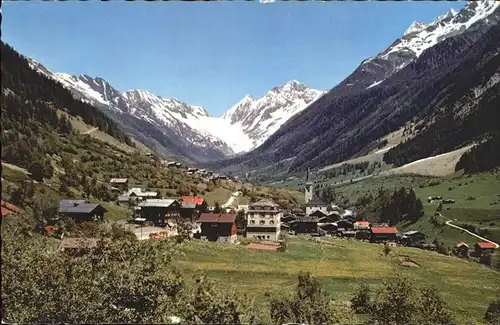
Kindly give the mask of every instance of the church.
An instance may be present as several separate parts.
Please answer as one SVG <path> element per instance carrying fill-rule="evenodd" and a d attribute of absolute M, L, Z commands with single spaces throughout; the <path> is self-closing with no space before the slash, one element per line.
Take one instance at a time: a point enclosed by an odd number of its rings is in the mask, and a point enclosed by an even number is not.
<path fill-rule="evenodd" d="M 313 194 L 314 192 L 314 183 L 311 176 L 310 169 L 308 168 L 304 187 L 305 205 L 305 213 L 307 217 L 316 211 L 319 211 L 325 215 L 328 215 L 328 204 L 324 202 L 319 198 Z"/>

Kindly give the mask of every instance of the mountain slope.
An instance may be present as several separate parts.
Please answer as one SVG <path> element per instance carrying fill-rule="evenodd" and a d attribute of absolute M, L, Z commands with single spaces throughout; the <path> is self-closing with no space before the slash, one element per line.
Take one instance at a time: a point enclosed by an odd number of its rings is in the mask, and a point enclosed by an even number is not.
<path fill-rule="evenodd" d="M 218 163 L 217 167 L 229 170 L 239 164 L 255 169 L 272 164 L 277 164 L 290 171 L 304 170 L 306 166 L 317 167 L 335 163 L 367 153 L 374 148 L 381 137 L 412 122 L 421 129 L 428 124 L 445 117 L 436 113 L 455 105 L 467 106 L 469 112 L 477 109 L 481 98 L 464 98 L 463 94 L 476 88 L 481 89 L 495 87 L 495 68 L 490 74 L 485 70 L 478 74 L 492 79 L 475 79 L 474 83 L 463 83 L 459 78 L 465 75 L 475 75 L 475 69 L 492 60 L 499 40 L 498 23 L 500 19 L 499 2 L 470 2 L 458 13 L 450 13 L 439 18 L 432 24 L 425 26 L 413 26 L 409 32 L 376 57 L 364 61 L 350 76 L 311 105 L 304 111 L 294 116 L 257 149 L 245 155 Z M 438 42 L 431 47 L 414 45 L 428 42 L 427 36 L 433 33 Z M 427 153 L 437 154 L 439 150 L 435 148 L 412 156 L 412 159 L 424 158 Z M 461 65 L 468 60 L 477 63 L 477 67 Z M 462 94 L 454 92 L 454 87 L 460 87 Z M 424 120 L 427 115 L 433 117 Z"/>

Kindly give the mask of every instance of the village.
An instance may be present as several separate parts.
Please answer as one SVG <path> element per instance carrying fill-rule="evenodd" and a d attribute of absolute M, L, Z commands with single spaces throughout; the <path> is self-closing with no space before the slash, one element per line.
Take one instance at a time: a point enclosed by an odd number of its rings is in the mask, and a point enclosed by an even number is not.
<path fill-rule="evenodd" d="M 130 218 L 117 221 L 118 226 L 131 231 L 141 240 L 171 237 L 186 234 L 190 238 L 199 240 L 232 244 L 243 244 L 238 238 L 244 238 L 248 248 L 275 251 L 279 250 L 285 239 L 297 236 L 305 236 L 318 242 L 324 236 L 366 241 L 391 247 L 400 245 L 435 251 L 436 245 L 428 242 L 425 234 L 415 230 L 400 233 L 396 227 L 381 223 L 372 223 L 358 219 L 356 213 L 332 203 L 324 202 L 314 194 L 314 184 L 309 178 L 308 172 L 304 186 L 305 211 L 290 211 L 269 199 L 264 199 L 245 205 L 234 205 L 234 199 L 242 193 L 236 192 L 221 206 L 208 206 L 203 196 L 185 196 L 180 199 L 160 197 L 159 192 L 146 190 L 140 187 L 130 186 L 127 178 L 112 178 L 109 183 L 110 190 L 118 193 L 115 204 L 130 208 Z M 57 215 L 44 226 L 44 231 L 53 232 L 55 224 L 60 217 L 66 217 L 78 222 L 101 221 L 105 220 L 106 208 L 98 203 L 92 203 L 86 199 L 65 199 L 59 201 Z M 453 253 L 458 256 L 478 260 L 483 257 L 494 255 L 497 246 L 490 242 L 480 241 L 472 247 L 462 242 L 456 243 Z M 186 174 L 197 175 L 206 182 L 215 179 L 234 180 L 238 178 L 218 174 L 205 170 L 185 166 L 177 162 L 163 162 L 169 168 L 183 168 Z M 97 246 L 97 240 L 92 238 L 66 238 L 61 234 L 61 247 L 68 249 L 76 249 L 82 246 Z M 2 200 L 2 216 L 19 213 L 20 209 L 13 205 Z M 428 200 L 437 200 L 441 197 L 432 197 Z"/>

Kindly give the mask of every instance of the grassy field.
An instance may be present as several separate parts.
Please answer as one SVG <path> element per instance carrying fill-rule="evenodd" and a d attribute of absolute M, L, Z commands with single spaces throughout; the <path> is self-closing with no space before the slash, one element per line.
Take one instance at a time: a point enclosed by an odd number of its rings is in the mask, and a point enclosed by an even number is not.
<path fill-rule="evenodd" d="M 205 193 L 204 197 L 207 202 L 208 206 L 212 206 L 217 202 L 221 205 L 225 203 L 231 196 L 233 192 L 230 190 L 222 187 L 218 187 L 214 191 Z"/>
<path fill-rule="evenodd" d="M 191 241 L 184 246 L 174 262 L 187 276 L 203 273 L 213 278 L 222 285 L 255 298 L 264 305 L 267 301 L 265 296 L 266 292 L 278 293 L 293 291 L 299 271 L 310 271 L 324 286 L 326 291 L 341 300 L 347 300 L 360 283 L 366 283 L 379 288 L 384 280 L 400 274 L 413 279 L 418 284 L 432 284 L 438 288 L 454 313 L 460 318 L 460 323 L 479 320 L 483 316 L 488 303 L 495 298 L 495 290 L 500 284 L 500 273 L 476 263 L 435 253 L 411 248 L 394 248 L 388 257 L 383 256 L 381 245 L 338 239 L 327 239 L 320 243 L 304 239 L 294 239 L 290 242 L 288 252 L 284 253 L 262 251 L 249 249 L 243 246 Z M 419 264 L 422 268 L 406 268 L 399 265 L 406 255 Z"/>

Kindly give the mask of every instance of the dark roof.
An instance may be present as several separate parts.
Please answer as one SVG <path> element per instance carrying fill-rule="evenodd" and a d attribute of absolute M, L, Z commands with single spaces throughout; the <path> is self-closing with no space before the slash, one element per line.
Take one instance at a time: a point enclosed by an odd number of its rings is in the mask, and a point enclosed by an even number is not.
<path fill-rule="evenodd" d="M 314 216 L 305 216 L 297 218 L 297 222 L 316 222 L 316 223 L 318 222 L 318 218 Z"/>
<path fill-rule="evenodd" d="M 206 213 L 202 213 L 197 221 L 201 223 L 205 222 L 224 223 L 234 223 L 236 219 L 236 214 L 226 214 Z"/>
<path fill-rule="evenodd" d="M 249 204 L 249 206 L 268 206 L 279 207 L 279 204 L 278 204 L 271 200 L 267 199 L 262 199 L 258 201 L 253 203 Z"/>
<path fill-rule="evenodd" d="M 98 204 L 83 203 L 85 204 L 80 204 L 76 206 L 63 206 L 59 207 L 59 213 L 66 213 L 70 214 L 75 213 L 90 213 L 97 209 L 98 208 L 102 209 L 104 212 L 108 212 L 107 211 L 102 205 Z"/>
<path fill-rule="evenodd" d="M 308 206 L 327 206 L 327 204 L 319 198 L 316 197 L 312 199 L 305 205 Z"/>
<path fill-rule="evenodd" d="M 320 218 L 327 216 L 327 215 L 320 211 L 321 210 L 317 210 L 315 211 L 309 215 L 312 216 L 316 216 Z"/>
<path fill-rule="evenodd" d="M 77 205 L 88 203 L 90 203 L 86 200 L 82 200 L 84 199 L 80 200 L 60 200 L 59 203 L 59 207 L 71 207 Z"/>

